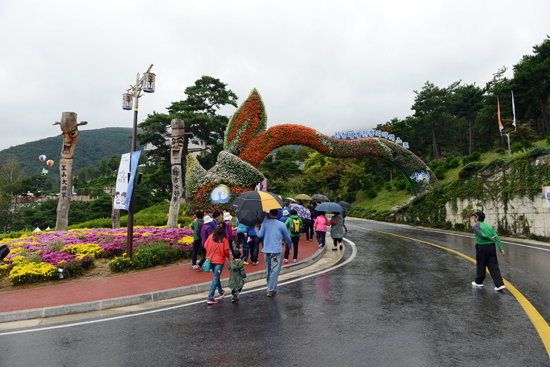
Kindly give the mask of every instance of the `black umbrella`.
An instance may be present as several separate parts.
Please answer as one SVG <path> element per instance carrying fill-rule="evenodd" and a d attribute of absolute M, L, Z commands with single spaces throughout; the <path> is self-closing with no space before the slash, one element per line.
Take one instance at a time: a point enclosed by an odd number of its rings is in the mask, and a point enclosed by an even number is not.
<path fill-rule="evenodd" d="M 344 201 L 341 201 L 337 203 L 340 205 L 345 209 L 352 209 L 351 204 L 348 203 Z"/>
<path fill-rule="evenodd" d="M 341 212 L 344 210 L 340 204 L 332 202 L 326 202 L 318 205 L 318 206 L 314 209 L 318 211 L 329 212 Z"/>
<path fill-rule="evenodd" d="M 316 194 L 311 196 L 312 200 L 324 201 L 328 202 L 330 201 L 327 196 L 320 194 Z"/>
<path fill-rule="evenodd" d="M 239 208 L 236 212 L 237 218 L 240 224 L 243 224 L 249 227 L 253 227 L 263 222 L 266 216 L 266 211 L 246 210 L 239 210 Z"/>
<path fill-rule="evenodd" d="M 274 194 L 269 192 L 257 191 L 249 191 L 243 193 L 232 202 L 228 207 L 241 210 L 266 211 L 272 209 L 281 209 L 284 205 L 284 204 L 280 197 Z"/>
<path fill-rule="evenodd" d="M 0 246 L 0 261 L 2 261 L 10 252 L 10 250 L 8 246 L 7 245 L 4 245 Z"/>

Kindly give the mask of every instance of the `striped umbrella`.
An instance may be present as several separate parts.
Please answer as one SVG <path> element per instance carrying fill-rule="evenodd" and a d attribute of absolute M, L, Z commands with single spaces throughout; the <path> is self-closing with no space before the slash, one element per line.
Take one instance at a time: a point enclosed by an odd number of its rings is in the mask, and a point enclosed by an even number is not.
<path fill-rule="evenodd" d="M 273 209 L 281 209 L 284 205 L 284 204 L 280 197 L 274 194 L 269 192 L 257 191 L 249 191 L 243 193 L 232 202 L 228 207 L 244 211 L 255 211 L 264 212 Z"/>

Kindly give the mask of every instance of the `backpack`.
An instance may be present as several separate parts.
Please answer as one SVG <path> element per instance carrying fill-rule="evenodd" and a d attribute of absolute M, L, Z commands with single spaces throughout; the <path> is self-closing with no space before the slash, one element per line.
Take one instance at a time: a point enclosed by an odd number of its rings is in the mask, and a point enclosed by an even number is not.
<path fill-rule="evenodd" d="M 301 235 L 303 228 L 302 224 L 299 218 L 292 218 L 290 230 L 290 234 L 295 235 L 293 236 Z"/>
<path fill-rule="evenodd" d="M 200 220 L 202 221 L 197 221 L 197 231 L 199 239 L 201 239 L 202 228 L 204 225 L 204 221 Z"/>

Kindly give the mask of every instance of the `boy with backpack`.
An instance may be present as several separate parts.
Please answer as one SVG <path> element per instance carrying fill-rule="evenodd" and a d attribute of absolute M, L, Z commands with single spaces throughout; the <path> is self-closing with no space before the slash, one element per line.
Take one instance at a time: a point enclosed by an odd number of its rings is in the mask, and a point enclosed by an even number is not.
<path fill-rule="evenodd" d="M 238 302 L 239 298 L 238 297 L 243 287 L 245 282 L 246 274 L 244 264 L 241 260 L 237 260 L 240 258 L 241 254 L 239 250 L 233 250 L 232 255 L 235 260 L 230 263 L 228 269 L 230 273 L 230 277 L 228 282 L 228 286 L 231 290 L 233 303 Z"/>
<path fill-rule="evenodd" d="M 190 226 L 194 232 L 194 239 L 192 253 L 192 265 L 191 269 L 196 270 L 200 269 L 205 260 L 205 253 L 198 266 L 196 263 L 198 251 L 202 244 L 201 237 L 201 233 L 204 223 L 203 219 L 205 214 L 199 210 L 195 215 L 195 219 Z"/>
<path fill-rule="evenodd" d="M 288 228 L 290 236 L 292 242 L 293 252 L 293 262 L 297 262 L 298 250 L 298 245 L 300 237 L 304 228 L 303 220 L 297 215 L 297 211 L 293 208 L 290 212 L 290 216 L 285 223 L 286 227 Z M 285 247 L 284 259 L 283 262 L 286 263 L 288 262 L 290 248 L 287 244 Z"/>

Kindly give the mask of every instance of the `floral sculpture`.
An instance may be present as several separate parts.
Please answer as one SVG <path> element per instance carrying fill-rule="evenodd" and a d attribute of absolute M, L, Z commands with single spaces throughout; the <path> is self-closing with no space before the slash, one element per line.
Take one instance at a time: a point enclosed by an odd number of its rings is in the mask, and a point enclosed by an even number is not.
<path fill-rule="evenodd" d="M 265 178 L 257 169 L 265 157 L 276 148 L 291 144 L 306 145 L 330 157 L 349 158 L 360 156 L 376 156 L 389 162 L 399 169 L 409 182 L 415 194 L 423 184 L 423 181 L 412 181 L 411 176 L 416 172 L 429 172 L 430 176 L 429 186 L 433 187 L 438 183 L 437 178 L 423 161 L 407 149 L 389 140 L 378 138 L 366 138 L 350 140 L 332 138 L 306 126 L 291 124 L 277 125 L 267 129 L 267 116 L 264 103 L 258 91 L 253 89 L 246 101 L 234 112 L 228 124 L 225 136 L 224 149 L 219 155 L 216 165 L 207 172 L 192 154 L 187 156 L 187 168 L 186 183 L 187 197 L 194 209 L 201 209 L 207 212 L 221 209 L 229 204 L 213 204 L 210 200 L 209 194 L 216 185 L 224 183 L 231 188 L 231 199 L 246 191 L 251 190 Z"/>

